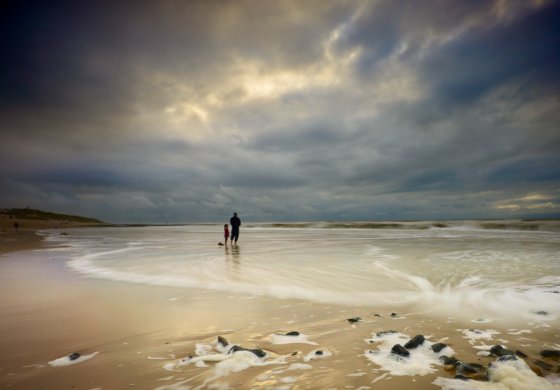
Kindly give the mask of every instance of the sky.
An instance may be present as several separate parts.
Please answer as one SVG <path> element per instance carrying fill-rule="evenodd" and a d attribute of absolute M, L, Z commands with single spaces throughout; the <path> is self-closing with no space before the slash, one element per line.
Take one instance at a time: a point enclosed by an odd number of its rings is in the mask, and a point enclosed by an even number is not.
<path fill-rule="evenodd" d="M 186 223 L 227 221 L 235 210 L 244 221 L 392 220 L 560 217 L 560 1 L 547 0 L 374 0 L 314 0 L 188 1 L 184 0 L 124 1 L 8 1 L 0 6 L 0 207 L 26 207 L 89 216 L 116 223 Z"/>

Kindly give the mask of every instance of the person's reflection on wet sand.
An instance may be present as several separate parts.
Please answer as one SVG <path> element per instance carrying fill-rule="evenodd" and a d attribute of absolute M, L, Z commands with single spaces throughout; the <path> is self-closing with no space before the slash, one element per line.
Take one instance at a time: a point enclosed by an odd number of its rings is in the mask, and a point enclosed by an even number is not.
<path fill-rule="evenodd" d="M 237 244 L 236 246 L 232 247 L 232 253 L 234 262 L 239 264 L 240 262 L 240 248 Z"/>
<path fill-rule="evenodd" d="M 231 276 L 238 277 L 240 274 L 240 250 L 239 246 L 232 246 L 231 248 L 225 245 L 225 256 L 227 268 L 229 274 L 231 271 Z"/>

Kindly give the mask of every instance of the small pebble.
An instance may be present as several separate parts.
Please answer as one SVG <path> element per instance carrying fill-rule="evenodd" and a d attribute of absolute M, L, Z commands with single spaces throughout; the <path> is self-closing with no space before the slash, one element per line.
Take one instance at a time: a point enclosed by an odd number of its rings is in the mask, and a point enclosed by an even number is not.
<path fill-rule="evenodd" d="M 79 353 L 75 352 L 68 355 L 69 360 L 73 361 L 74 360 L 78 359 L 81 355 Z"/>

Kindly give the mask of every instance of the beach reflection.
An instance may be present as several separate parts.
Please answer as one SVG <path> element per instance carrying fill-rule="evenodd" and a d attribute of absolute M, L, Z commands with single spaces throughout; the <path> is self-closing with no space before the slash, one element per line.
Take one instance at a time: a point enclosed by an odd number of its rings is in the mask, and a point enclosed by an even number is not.
<path fill-rule="evenodd" d="M 230 247 L 226 245 L 225 248 L 226 272 L 229 277 L 234 280 L 240 280 L 241 265 L 240 256 L 240 246 L 236 245 Z"/>

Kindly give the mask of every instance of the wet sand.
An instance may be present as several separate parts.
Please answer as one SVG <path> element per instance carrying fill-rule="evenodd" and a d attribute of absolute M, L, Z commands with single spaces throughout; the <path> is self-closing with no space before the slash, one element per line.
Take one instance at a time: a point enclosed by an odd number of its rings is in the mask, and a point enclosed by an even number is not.
<path fill-rule="evenodd" d="M 466 322 L 448 318 L 434 318 L 405 310 L 392 317 L 393 308 L 377 303 L 366 306 L 350 307 L 201 290 L 146 286 L 82 278 L 67 268 L 61 259 L 48 256 L 58 248 L 46 245 L 35 229 L 59 227 L 52 221 L 23 221 L 18 232 L 10 231 L 7 221 L 3 221 L 0 250 L 0 351 L 0 387 L 20 389 L 120 389 L 124 388 L 169 389 L 214 388 L 250 389 L 271 388 L 315 389 L 372 388 L 386 389 L 403 388 L 427 389 L 440 388 L 431 383 L 438 377 L 451 378 L 456 374 L 439 365 L 433 366 L 435 372 L 426 375 L 398 376 L 385 371 L 367 357 L 369 349 L 375 351 L 378 345 L 369 341 L 378 332 L 393 330 L 412 336 L 422 334 L 432 342 L 443 341 L 453 349 L 457 358 L 465 362 L 487 365 L 496 358 L 478 355 L 480 345 L 504 344 L 508 349 L 524 351 L 530 364 L 539 358 L 539 350 L 559 347 L 558 320 L 548 323 L 536 321 L 525 327 L 496 321 L 489 323 Z M 181 364 L 181 358 L 196 355 L 197 345 L 215 346 L 218 335 L 226 338 L 230 343 L 266 351 L 268 365 L 251 367 L 216 378 L 217 363 L 206 362 L 202 368 L 194 364 Z M 271 340 L 273 333 L 283 334 L 294 330 L 306 336 L 310 343 L 275 344 Z M 92 358 L 69 366 L 53 367 L 48 363 L 74 352 Z M 492 340 L 468 340 L 461 329 L 497 330 Z M 558 362 L 543 359 L 552 366 L 551 372 L 558 371 Z M 360 317 L 361 321 L 351 324 L 346 319 Z M 306 360 L 311 355 L 319 358 Z"/>
<path fill-rule="evenodd" d="M 463 323 L 450 318 L 433 318 L 405 311 L 391 317 L 392 308 L 374 302 L 371 306 L 349 307 L 202 290 L 146 286 L 81 278 L 65 266 L 64 261 L 47 256 L 58 249 L 50 247 L 43 250 L 0 254 L 0 351 L 0 387 L 20 389 L 121 389 L 125 388 L 158 389 L 224 388 L 239 389 L 286 388 L 297 389 L 387 389 L 404 388 L 427 389 L 440 388 L 432 383 L 438 376 L 452 378 L 454 373 L 436 365 L 436 372 L 427 375 L 399 376 L 388 374 L 366 357 L 366 352 L 377 347 L 368 341 L 378 331 L 395 330 L 411 336 L 423 333 L 431 342 L 442 341 L 452 347 L 458 360 L 486 365 L 496 358 L 480 356 L 459 329 L 495 329 L 499 332 L 493 339 L 474 343 L 501 344 L 512 350 L 521 350 L 535 361 L 541 349 L 557 345 L 560 335 L 556 321 L 549 327 L 534 323 L 530 333 L 515 334 L 520 329 L 504 323 Z M 264 349 L 276 364 L 252 367 L 216 379 L 216 363 L 207 362 L 205 367 L 177 364 L 183 357 L 194 356 L 198 344 L 214 344 L 219 336 L 244 347 Z M 271 334 L 297 331 L 316 344 L 298 343 L 279 345 L 271 342 Z M 74 352 L 85 356 L 97 353 L 91 359 L 67 366 L 53 367 L 48 363 Z M 323 358 L 304 360 L 318 350 L 323 353 Z M 346 319 L 361 316 L 361 321 L 351 325 Z M 550 361 L 556 371 L 559 363 Z"/>
<path fill-rule="evenodd" d="M 80 223 L 51 220 L 10 219 L 3 215 L 0 217 L 0 254 L 18 251 L 38 249 L 44 246 L 43 238 L 37 232 L 43 229 L 56 229 L 63 233 L 65 228 L 73 228 L 78 227 L 89 226 L 92 224 L 84 224 Z M 18 222 L 19 226 L 17 230 L 14 227 L 14 222 Z"/>
<path fill-rule="evenodd" d="M 9 232 L 5 232 L 7 231 L 0 232 L 0 254 L 5 253 L 24 250 L 37 249 L 42 247 L 42 238 L 33 230 L 25 230 L 27 231 Z"/>

